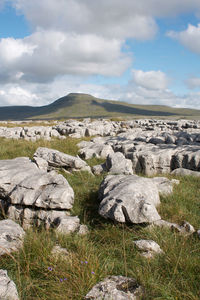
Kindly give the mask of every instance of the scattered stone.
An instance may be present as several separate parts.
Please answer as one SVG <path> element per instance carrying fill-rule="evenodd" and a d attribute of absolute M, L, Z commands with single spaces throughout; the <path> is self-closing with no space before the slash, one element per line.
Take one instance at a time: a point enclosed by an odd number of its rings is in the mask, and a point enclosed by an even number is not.
<path fill-rule="evenodd" d="M 108 175 L 101 184 L 99 192 L 99 198 L 101 201 L 99 208 L 99 214 L 105 218 L 111 219 L 115 221 L 125 223 L 123 222 L 134 223 L 151 223 L 157 220 L 161 219 L 155 207 L 160 204 L 160 200 L 158 191 L 157 187 L 151 179 L 140 177 L 136 175 Z"/>
<path fill-rule="evenodd" d="M 80 221 L 78 217 L 76 216 L 66 216 L 66 217 L 61 219 L 59 224 L 56 228 L 55 230 L 57 233 L 68 234 L 79 231 L 80 225 Z"/>
<path fill-rule="evenodd" d="M 144 292 L 143 288 L 139 285 L 135 279 L 122 276 L 111 276 L 106 278 L 102 281 L 95 285 L 86 296 L 85 299 L 92 300 L 92 299 L 99 300 L 103 300 L 101 299 L 108 300 L 114 299 L 117 300 L 139 300 L 142 296 Z"/>
<path fill-rule="evenodd" d="M 16 286 L 14 282 L 8 277 L 7 272 L 8 271 L 4 270 L 0 269 L 0 299 L 3 300 L 19 300 L 19 298 Z"/>
<path fill-rule="evenodd" d="M 80 225 L 78 233 L 80 235 L 85 235 L 89 233 L 89 229 L 88 229 L 87 225 Z"/>
<path fill-rule="evenodd" d="M 7 219 L 5 220 L 0 221 L 0 256 L 6 254 L 17 251 L 23 246 L 23 241 L 25 233 L 23 229 L 18 224 L 11 220 Z"/>
<path fill-rule="evenodd" d="M 153 258 L 155 254 L 160 254 L 164 253 L 162 249 L 160 247 L 155 241 L 151 240 L 137 240 L 139 241 L 134 241 L 134 243 L 139 250 L 142 251 L 141 254 L 143 256 L 147 258 Z"/>
<path fill-rule="evenodd" d="M 63 248 L 59 246 L 61 245 L 58 245 L 54 246 L 51 252 L 52 256 L 56 259 L 59 259 L 57 258 L 61 257 L 65 259 L 69 258 L 70 253 L 69 252 L 66 248 Z"/>

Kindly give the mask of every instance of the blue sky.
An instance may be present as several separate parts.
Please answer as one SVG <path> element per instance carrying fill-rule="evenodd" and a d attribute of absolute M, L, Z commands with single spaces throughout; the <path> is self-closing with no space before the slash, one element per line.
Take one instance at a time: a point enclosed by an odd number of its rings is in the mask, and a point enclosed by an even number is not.
<path fill-rule="evenodd" d="M 159 0 L 100 0 L 0 0 L 0 105 L 31 105 L 38 106 L 47 104 L 71 92 L 79 92 L 88 93 L 98 97 L 143 104 L 160 104 L 178 107 L 188 107 L 200 109 L 200 0 L 169 0 L 164 2 Z"/>

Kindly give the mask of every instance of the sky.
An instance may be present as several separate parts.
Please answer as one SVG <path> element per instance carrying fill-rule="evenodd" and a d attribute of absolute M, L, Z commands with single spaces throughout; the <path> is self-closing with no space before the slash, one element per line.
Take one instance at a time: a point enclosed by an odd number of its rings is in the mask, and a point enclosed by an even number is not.
<path fill-rule="evenodd" d="M 151 104 L 200 109 L 200 0 L 194 0 L 53 0 L 0 0 L 0 106 L 19 105 L 25 105 L 40 106 L 48 104 L 70 93 L 87 93 L 100 98 L 123 101 L 135 104 Z"/>

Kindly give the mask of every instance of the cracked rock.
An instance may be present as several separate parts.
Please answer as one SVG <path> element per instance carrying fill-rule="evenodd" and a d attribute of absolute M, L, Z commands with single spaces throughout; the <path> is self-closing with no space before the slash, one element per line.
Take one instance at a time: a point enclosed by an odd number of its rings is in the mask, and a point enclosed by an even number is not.
<path fill-rule="evenodd" d="M 161 219 L 156 209 L 160 202 L 159 194 L 157 186 L 153 183 L 151 179 L 145 178 L 140 177 L 136 175 L 108 175 L 101 184 L 99 191 L 99 198 L 101 201 L 99 208 L 99 214 L 105 218 L 111 219 L 115 221 L 125 223 L 123 222 L 134 223 L 151 223 Z"/>

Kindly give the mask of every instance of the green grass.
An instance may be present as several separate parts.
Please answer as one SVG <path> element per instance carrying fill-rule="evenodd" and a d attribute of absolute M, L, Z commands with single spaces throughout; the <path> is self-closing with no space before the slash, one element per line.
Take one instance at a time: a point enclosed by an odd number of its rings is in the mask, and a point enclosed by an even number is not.
<path fill-rule="evenodd" d="M 13 279 L 17 286 L 21 300 L 82 300 L 92 286 L 109 275 L 123 275 L 135 278 L 144 286 L 145 290 L 143 300 L 198 300 L 200 296 L 199 284 L 200 280 L 200 242 L 196 235 L 185 237 L 166 229 L 155 228 L 151 229 L 143 226 L 116 224 L 102 218 L 98 215 L 98 188 L 104 176 L 93 176 L 85 172 L 76 172 L 71 175 L 63 173 L 75 191 L 75 203 L 71 214 L 80 216 L 81 223 L 87 224 L 90 230 L 88 236 L 68 235 L 57 235 L 52 231 L 45 231 L 34 228 L 27 231 L 23 248 L 20 252 L 7 256 L 0 257 L 0 268 L 8 270 L 8 275 Z M 200 179 L 191 177 L 180 177 L 180 185 L 175 186 L 173 195 L 161 198 L 159 212 L 164 219 L 173 222 L 179 222 L 186 220 L 198 229 L 200 228 L 199 198 L 200 184 Z M 38 146 L 50 147 L 72 155 L 77 154 L 77 146 L 78 140 L 68 138 L 61 141 L 56 139 L 50 142 L 44 141 L 31 142 L 1 139 L 0 159 L 12 158 L 18 156 L 32 156 Z M 165 254 L 157 256 L 151 260 L 143 258 L 135 248 L 132 241 L 140 239 L 152 239 L 160 245 Z M 51 249 L 58 243 L 69 251 L 69 255 L 66 260 L 61 257 L 57 259 L 51 255 Z M 91 165 L 101 162 L 93 158 L 87 162 Z M 52 267 L 52 272 L 47 268 Z"/>

